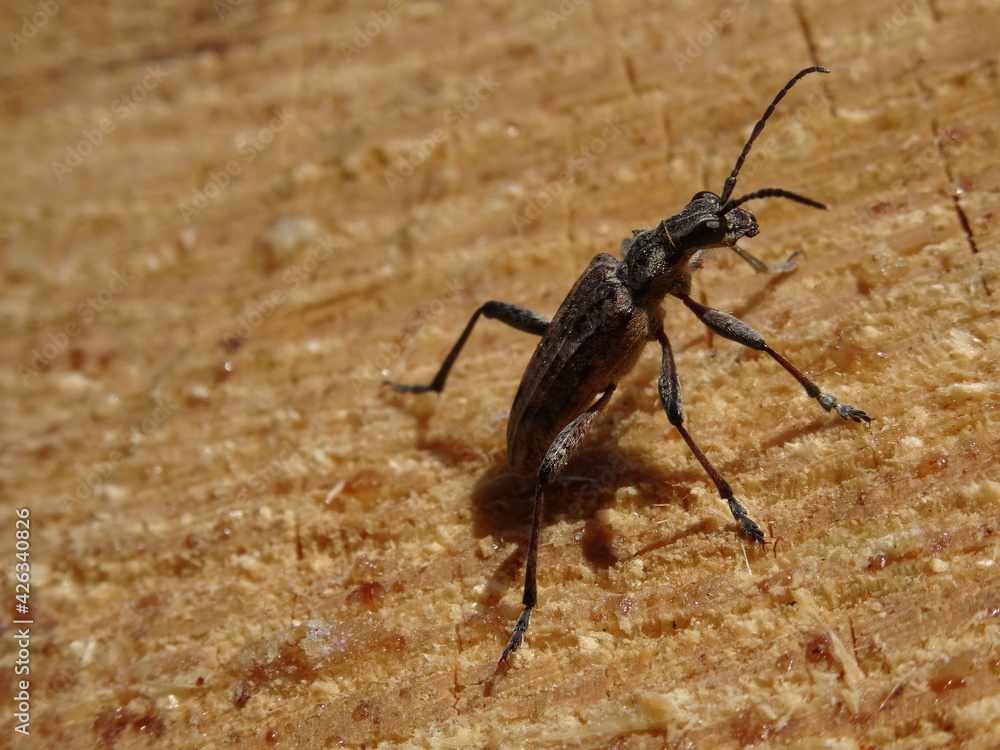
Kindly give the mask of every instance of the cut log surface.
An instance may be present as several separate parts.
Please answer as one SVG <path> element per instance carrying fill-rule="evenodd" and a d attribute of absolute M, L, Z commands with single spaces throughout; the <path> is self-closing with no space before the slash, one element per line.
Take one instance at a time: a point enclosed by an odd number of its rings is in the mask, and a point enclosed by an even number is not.
<path fill-rule="evenodd" d="M 485 748 L 1000 747 L 1000 700 L 1000 230 L 1000 10 L 991 0 L 632 2 L 279 2 L 167 0 L 98 10 L 89 4 L 17 1 L 5 16 L 0 63 L 0 358 L 1 681 L 3 746 L 67 748 Z M 693 298 L 740 316 L 821 387 L 874 417 L 869 428 L 824 412 L 773 359 L 712 335 L 673 297 L 665 302 L 665 324 L 683 384 L 686 426 L 767 534 L 764 549 L 746 539 L 658 403 L 659 348 L 646 350 L 549 494 L 539 558 L 539 601 L 523 648 L 497 667 L 519 608 L 533 484 L 506 464 L 505 418 L 537 338 L 485 319 L 478 323 L 441 394 L 396 394 L 382 380 L 428 383 L 474 310 L 488 299 L 516 303 L 550 316 L 593 256 L 680 210 L 698 190 L 720 191 L 754 123 L 786 80 L 810 64 L 832 70 L 802 79 L 782 101 L 745 163 L 736 193 L 783 187 L 831 205 L 827 212 L 777 198 L 750 202 L 762 231 L 741 246 L 770 263 L 802 250 L 794 273 L 760 276 L 731 252 L 710 252 L 694 275 Z"/>

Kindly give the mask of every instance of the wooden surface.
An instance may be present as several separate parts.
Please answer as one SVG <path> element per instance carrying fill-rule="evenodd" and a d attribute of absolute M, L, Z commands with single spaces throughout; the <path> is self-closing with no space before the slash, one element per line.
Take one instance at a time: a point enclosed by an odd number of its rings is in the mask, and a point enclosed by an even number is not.
<path fill-rule="evenodd" d="M 1000 745 L 1000 552 L 998 251 L 1000 84 L 997 5 L 986 0 L 552 3 L 273 3 L 168 1 L 101 12 L 82 4 L 14 3 L 0 60 L 0 186 L 3 559 L 3 742 L 9 747 L 375 747 L 480 748 L 995 747 Z M 488 298 L 516 302 L 550 315 L 590 258 L 679 209 L 696 190 L 720 189 L 754 120 L 791 74 L 812 63 L 834 72 L 804 79 L 782 104 L 743 171 L 739 191 L 779 185 L 831 203 L 828 213 L 779 200 L 754 204 L 763 232 L 744 247 L 771 261 L 805 250 L 795 274 L 765 278 L 720 252 L 696 276 L 694 296 L 742 316 L 826 389 L 877 418 L 869 430 L 824 414 L 772 360 L 711 337 L 680 304 L 668 304 L 666 324 L 683 379 L 688 427 L 776 543 L 760 551 L 745 541 L 658 404 L 653 347 L 625 382 L 551 498 L 540 558 L 540 608 L 509 670 L 494 667 L 518 610 L 532 482 L 512 477 L 505 463 L 504 420 L 534 341 L 490 321 L 479 325 L 441 397 L 390 394 L 381 379 L 428 380 L 474 309 Z M 14 509 L 31 510 L 30 739 L 15 734 Z"/>

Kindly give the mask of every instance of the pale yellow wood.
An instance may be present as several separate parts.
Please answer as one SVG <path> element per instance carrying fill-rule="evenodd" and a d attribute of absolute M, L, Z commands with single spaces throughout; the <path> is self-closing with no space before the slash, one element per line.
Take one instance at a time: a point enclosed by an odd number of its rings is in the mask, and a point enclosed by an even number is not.
<path fill-rule="evenodd" d="M 4 616 L 14 619 L 14 508 L 31 512 L 31 727 L 33 747 L 615 747 L 997 747 L 1000 700 L 998 376 L 998 9 L 986 0 L 879 2 L 465 3 L 301 4 L 225 0 L 99 10 L 80 4 L 19 4 L 0 61 L 4 147 L 0 154 L 2 451 Z M 834 72 L 805 79 L 788 96 L 748 160 L 739 190 L 781 186 L 831 203 L 824 214 L 781 200 L 754 204 L 763 232 L 744 246 L 769 261 L 806 251 L 795 274 L 762 279 L 736 258 L 712 256 L 696 277 L 695 295 L 743 317 L 822 386 L 877 418 L 869 430 L 825 415 L 774 362 L 710 336 L 679 303 L 666 306 L 692 433 L 777 543 L 763 551 L 748 545 L 661 410 L 656 393 L 658 358 L 652 348 L 624 384 L 552 496 L 540 558 L 540 602 L 524 649 L 499 674 L 494 666 L 518 611 L 531 482 L 512 477 L 505 464 L 504 419 L 534 341 L 488 321 L 478 326 L 441 397 L 389 394 L 381 379 L 428 380 L 477 305 L 498 298 L 551 314 L 589 258 L 677 210 L 695 191 L 720 188 L 754 120 L 793 72 L 815 63 Z M 4 685 L 14 694 L 17 647 L 8 624 L 2 643 Z M 264 234 L 282 219 L 282 228 L 301 243 L 284 250 Z M 3 733 L 15 726 L 7 699 Z"/>

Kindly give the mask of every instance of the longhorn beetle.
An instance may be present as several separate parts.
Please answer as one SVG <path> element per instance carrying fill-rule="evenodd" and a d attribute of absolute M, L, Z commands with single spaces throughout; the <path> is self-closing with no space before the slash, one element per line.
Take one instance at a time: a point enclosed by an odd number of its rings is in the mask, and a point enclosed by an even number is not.
<path fill-rule="evenodd" d="M 690 295 L 694 255 L 710 248 L 730 248 L 759 272 L 780 273 L 794 269 L 797 250 L 784 263 L 767 264 L 737 246 L 738 239 L 755 237 L 759 231 L 755 217 L 740 206 L 752 200 L 770 197 L 783 198 L 824 210 L 827 205 L 779 187 L 760 189 L 736 198 L 732 197 L 740 170 L 753 144 L 780 101 L 799 79 L 814 72 L 829 73 L 828 69 L 814 65 L 799 72 L 780 90 L 755 126 L 719 196 L 707 191 L 698 192 L 680 212 L 660 222 L 654 229 L 637 230 L 621 243 L 621 262 L 605 252 L 594 257 L 551 319 L 521 306 L 490 300 L 477 309 L 429 385 L 409 385 L 384 381 L 399 392 L 441 392 L 451 369 L 480 315 L 541 338 L 523 376 L 507 421 L 508 462 L 519 475 L 537 475 L 521 612 L 499 661 L 503 662 L 521 646 L 537 596 L 537 560 L 545 487 L 557 477 L 610 399 L 620 379 L 633 368 L 646 344 L 655 340 L 662 348 L 662 366 L 657 386 L 667 417 L 709 476 L 747 537 L 763 545 L 764 535 L 726 481 L 693 440 L 684 425 L 679 380 L 672 351 L 662 325 L 664 296 L 676 296 L 715 334 L 771 356 L 803 386 L 808 396 L 846 420 L 870 423 L 870 416 L 826 393 L 766 343 L 762 336 L 736 317 L 696 302 Z"/>

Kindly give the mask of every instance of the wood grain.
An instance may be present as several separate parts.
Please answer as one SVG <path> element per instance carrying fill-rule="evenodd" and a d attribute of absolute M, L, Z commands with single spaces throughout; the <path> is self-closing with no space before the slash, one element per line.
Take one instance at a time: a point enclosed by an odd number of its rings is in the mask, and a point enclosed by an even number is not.
<path fill-rule="evenodd" d="M 78 4 L 15 3 L 0 64 L 4 148 L 0 153 L 2 451 L 4 600 L 14 612 L 14 509 L 31 509 L 31 733 L 36 747 L 430 747 L 731 748 L 756 746 L 920 748 L 1000 746 L 1000 584 L 998 250 L 999 12 L 986 0 L 649 2 L 272 3 L 170 1 L 103 12 Z M 668 305 L 666 326 L 676 351 L 690 430 L 776 543 L 761 552 L 742 539 L 707 479 L 665 419 L 656 397 L 657 354 L 646 352 L 552 495 L 540 558 L 540 600 L 525 647 L 504 671 L 494 667 L 518 610 L 531 487 L 505 466 L 504 420 L 534 341 L 495 324 L 479 324 L 441 397 L 401 396 L 380 387 L 382 378 L 429 379 L 473 310 L 487 298 L 516 302 L 550 315 L 591 257 L 679 209 L 696 190 L 720 189 L 754 120 L 790 75 L 810 63 L 833 69 L 794 88 L 750 156 L 739 189 L 779 186 L 831 203 L 828 213 L 777 200 L 755 204 L 762 233 L 745 247 L 771 261 L 806 251 L 796 273 L 766 279 L 721 253 L 696 274 L 695 296 L 743 317 L 824 388 L 877 418 L 869 430 L 825 415 L 772 360 L 711 337 L 681 305 Z M 3 617 L 3 695 L 17 693 L 15 626 Z"/>

